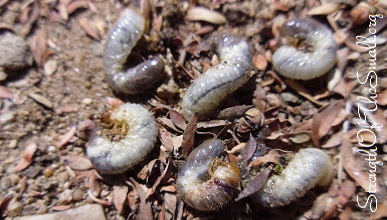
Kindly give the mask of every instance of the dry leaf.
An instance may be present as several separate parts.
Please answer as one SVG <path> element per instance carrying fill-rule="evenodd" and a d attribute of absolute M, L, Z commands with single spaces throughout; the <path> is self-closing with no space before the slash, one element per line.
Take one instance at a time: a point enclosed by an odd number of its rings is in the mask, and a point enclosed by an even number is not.
<path fill-rule="evenodd" d="M 378 104 L 382 106 L 386 106 L 387 104 L 387 89 L 385 89 L 385 90 L 378 94 Z"/>
<path fill-rule="evenodd" d="M 119 213 L 122 213 L 128 194 L 128 186 L 113 186 L 113 203 L 115 207 Z"/>
<path fill-rule="evenodd" d="M 342 131 L 338 131 L 340 132 L 335 133 L 331 136 L 330 137 L 327 141 L 327 142 L 320 147 L 324 148 L 330 148 L 335 147 L 340 145 L 342 138 Z"/>
<path fill-rule="evenodd" d="M 168 186 L 164 186 L 160 188 L 160 192 L 166 192 L 175 193 L 176 191 L 176 187 L 173 185 L 166 185 Z"/>
<path fill-rule="evenodd" d="M 40 8 L 38 3 L 36 2 L 34 2 L 32 8 L 30 7 L 32 6 L 25 7 L 21 7 L 24 8 L 24 9 L 19 17 L 19 18 L 24 25 L 23 26 L 20 32 L 20 35 L 25 36 L 27 36 L 30 32 L 31 29 L 33 25 L 40 17 Z"/>
<path fill-rule="evenodd" d="M 159 130 L 158 135 L 161 142 L 165 147 L 168 151 L 168 152 L 172 153 L 174 148 L 173 143 L 172 137 L 170 132 L 166 130 L 163 126 L 159 125 Z"/>
<path fill-rule="evenodd" d="M 0 85 L 0 98 L 8 99 L 9 98 L 13 98 L 14 96 L 13 92 L 8 88 L 4 86 Z"/>
<path fill-rule="evenodd" d="M 77 127 L 75 126 L 73 126 L 62 138 L 62 139 L 59 144 L 59 147 L 61 147 L 67 144 L 71 139 L 74 135 L 76 131 Z"/>
<path fill-rule="evenodd" d="M 313 117 L 312 130 L 312 139 L 315 146 L 319 147 L 320 145 L 320 139 L 326 135 L 330 130 L 333 125 L 333 123 L 340 111 L 344 108 L 345 104 L 346 103 L 342 100 L 338 100 L 336 101 L 332 101 L 330 105 L 322 110 L 320 113 L 316 114 Z"/>
<path fill-rule="evenodd" d="M 368 174 L 366 174 L 355 160 L 352 150 L 352 146 L 353 146 L 347 134 L 343 134 L 341 147 L 340 148 L 340 154 L 342 159 L 342 163 L 344 168 L 349 175 L 350 176 L 355 180 L 357 184 L 361 186 L 364 190 L 369 191 L 369 185 L 370 183 L 368 178 Z"/>
<path fill-rule="evenodd" d="M 218 12 L 214 11 L 212 11 L 204 7 L 193 7 L 195 8 L 190 8 L 187 12 L 186 19 L 192 21 L 205 21 L 210 23 L 219 25 L 224 24 L 227 22 L 226 17 L 222 14 Z"/>
<path fill-rule="evenodd" d="M 82 171 L 89 170 L 93 168 L 93 166 L 90 160 L 87 158 L 83 156 L 77 155 L 68 155 L 63 157 L 63 163 L 67 165 L 71 168 L 75 170 Z"/>
<path fill-rule="evenodd" d="M 163 180 L 166 179 L 166 175 L 169 171 L 170 174 L 172 174 L 172 166 L 170 164 L 170 160 L 169 160 L 166 167 L 165 167 L 163 172 L 161 174 L 153 184 L 152 188 L 146 193 L 146 197 L 144 198 L 149 198 L 149 196 L 151 196 L 156 190 L 156 189 Z"/>
<path fill-rule="evenodd" d="M 174 110 L 169 110 L 169 114 L 172 122 L 179 128 L 183 130 L 186 130 L 187 124 L 185 121 L 184 117 L 181 114 Z"/>
<path fill-rule="evenodd" d="M 266 169 L 252 179 L 250 181 L 243 190 L 244 191 L 241 191 L 237 198 L 236 197 L 235 201 L 238 201 L 251 195 L 260 189 L 267 179 L 270 173 L 270 168 L 266 168 Z"/>
<path fill-rule="evenodd" d="M 242 150 L 240 158 L 241 163 L 247 163 L 249 161 L 256 151 L 257 147 L 257 140 L 253 137 L 251 133 L 250 133 L 248 142 L 247 142 L 245 146 Z"/>
<path fill-rule="evenodd" d="M 94 39 L 96 40 L 100 40 L 100 37 L 98 28 L 95 22 L 91 21 L 85 17 L 81 17 L 78 21 L 81 26 L 86 33 L 88 35 Z"/>
<path fill-rule="evenodd" d="M 112 203 L 108 201 L 100 199 L 95 197 L 91 191 L 92 190 L 88 190 L 87 192 L 90 198 L 97 203 L 102 204 L 100 205 L 111 206 L 112 204 Z"/>
<path fill-rule="evenodd" d="M 301 85 L 295 81 L 289 79 L 285 79 L 286 84 L 294 90 L 299 94 L 307 99 L 312 102 L 320 106 L 324 106 L 325 104 L 317 100 L 311 95 L 310 91 L 307 90 Z"/>
<path fill-rule="evenodd" d="M 260 86 L 258 84 L 254 92 L 253 97 L 253 101 L 252 101 L 255 108 L 256 108 L 261 112 L 265 112 L 267 106 L 266 99 L 266 93 L 264 89 Z"/>
<path fill-rule="evenodd" d="M 88 8 L 88 3 L 86 1 L 82 0 L 74 0 L 76 1 L 71 1 L 67 6 L 66 11 L 67 9 L 68 14 L 72 14 L 74 12 L 79 9 L 86 8 Z"/>
<path fill-rule="evenodd" d="M 130 178 L 130 180 L 134 185 L 138 194 L 140 203 L 137 211 L 135 214 L 136 215 L 135 218 L 138 219 L 153 219 L 152 211 L 150 202 L 146 199 L 146 195 L 147 187 L 144 185 L 138 183 L 134 178 Z"/>
<path fill-rule="evenodd" d="M 209 121 L 198 122 L 197 124 L 197 128 L 203 129 L 208 128 L 221 127 L 226 126 L 231 124 L 231 122 L 224 120 L 211 120 Z"/>
<path fill-rule="evenodd" d="M 7 193 L 0 202 L 0 216 L 4 216 L 4 212 L 5 212 L 15 196 L 15 193 L 11 191 L 12 192 Z"/>
<path fill-rule="evenodd" d="M 261 165 L 261 164 L 272 163 L 276 164 L 277 165 L 281 165 L 280 160 L 280 154 L 277 152 L 279 151 L 275 149 L 273 150 L 272 150 L 267 154 L 261 157 L 259 157 L 255 160 L 250 163 L 249 166 L 250 167 L 257 167 Z"/>
<path fill-rule="evenodd" d="M 97 126 L 95 122 L 89 119 L 88 119 L 79 123 L 76 130 L 76 134 L 80 139 L 84 140 L 88 140 L 92 135 Z"/>
<path fill-rule="evenodd" d="M 253 62 L 256 68 L 263 71 L 264 70 L 266 70 L 268 63 L 267 59 L 264 56 L 260 54 L 255 54 L 253 58 Z"/>
<path fill-rule="evenodd" d="M 129 206 L 132 211 L 131 215 L 133 215 L 136 211 L 138 207 L 138 197 L 139 197 L 134 185 L 129 181 L 126 181 L 126 182 L 130 187 L 131 189 L 127 196 L 128 200 L 128 202 Z"/>
<path fill-rule="evenodd" d="M 289 140 L 293 142 L 294 143 L 299 144 L 308 142 L 311 139 L 310 134 L 309 132 L 296 132 L 298 133 L 293 133 L 289 138 Z"/>
<path fill-rule="evenodd" d="M 370 219 L 371 220 L 375 220 L 380 219 L 387 218 L 387 205 L 385 204 L 386 202 L 383 203 L 378 205 L 378 207 L 375 213 L 374 212 Z"/>
<path fill-rule="evenodd" d="M 184 158 L 187 158 L 190 153 L 191 152 L 194 145 L 195 135 L 197 129 L 197 125 L 198 119 L 196 113 L 194 113 L 189 121 L 186 129 L 183 134 L 183 139 L 181 147 L 182 147 L 182 151 Z"/>
<path fill-rule="evenodd" d="M 149 173 L 148 165 L 145 165 L 137 175 L 137 179 L 138 178 L 144 181 L 144 180 L 148 177 Z"/>
<path fill-rule="evenodd" d="M 101 186 L 99 180 L 101 177 L 96 170 L 94 170 L 94 169 L 88 172 L 87 171 L 88 183 L 89 190 L 93 196 L 98 196 L 100 194 L 101 190 Z"/>
<path fill-rule="evenodd" d="M 50 209 L 53 211 L 64 211 L 69 209 L 73 206 L 71 205 L 56 205 L 58 206 L 54 206 Z"/>
<path fill-rule="evenodd" d="M 235 154 L 241 152 L 242 152 L 242 150 L 246 147 L 246 143 L 241 143 L 235 146 L 231 149 L 226 151 L 228 154 Z"/>
<path fill-rule="evenodd" d="M 68 20 L 69 16 L 66 6 L 64 3 L 65 2 L 60 2 L 57 6 L 57 8 L 62 19 L 66 21 Z"/>
<path fill-rule="evenodd" d="M 37 63 L 39 67 L 41 67 L 45 61 L 47 57 L 47 33 L 45 29 L 38 29 L 35 33 L 31 38 L 30 43 L 30 48 L 32 52 L 35 62 Z"/>
<path fill-rule="evenodd" d="M 37 149 L 37 147 L 36 143 L 32 143 L 28 144 L 22 153 L 21 156 L 22 157 L 17 166 L 12 169 L 15 172 L 21 171 L 28 167 L 31 164 L 32 160 L 34 154 Z"/>
<path fill-rule="evenodd" d="M 172 121 L 173 120 L 163 117 L 158 117 L 157 120 L 160 124 L 164 125 L 178 133 L 182 133 L 182 131 L 175 126 Z"/>
<path fill-rule="evenodd" d="M 238 106 L 235 106 L 224 109 L 219 112 L 215 117 L 219 119 L 226 119 L 230 121 L 234 119 L 239 118 L 243 116 L 247 110 L 253 107 L 252 105 L 242 105 Z"/>

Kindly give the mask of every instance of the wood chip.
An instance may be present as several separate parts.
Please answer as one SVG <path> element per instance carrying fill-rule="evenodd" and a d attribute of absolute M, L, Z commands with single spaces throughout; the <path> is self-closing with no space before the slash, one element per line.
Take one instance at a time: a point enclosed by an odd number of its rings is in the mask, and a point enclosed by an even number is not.
<path fill-rule="evenodd" d="M 331 2 L 333 3 L 329 3 L 323 4 L 319 6 L 315 7 L 308 11 L 307 15 L 328 15 L 333 13 L 334 12 L 338 11 L 340 8 L 340 4 Z"/>
<path fill-rule="evenodd" d="M 204 7 L 196 7 L 188 10 L 186 17 L 187 20 L 194 21 L 205 21 L 210 23 L 219 25 L 224 24 L 227 22 L 226 17 L 222 14 L 218 12 L 214 11 L 212 11 Z"/>
<path fill-rule="evenodd" d="M 34 93 L 30 93 L 29 96 L 30 97 L 35 101 L 38 102 L 38 103 L 43 105 L 48 108 L 52 108 L 53 107 L 53 103 L 50 101 L 45 97 L 41 95 Z"/>

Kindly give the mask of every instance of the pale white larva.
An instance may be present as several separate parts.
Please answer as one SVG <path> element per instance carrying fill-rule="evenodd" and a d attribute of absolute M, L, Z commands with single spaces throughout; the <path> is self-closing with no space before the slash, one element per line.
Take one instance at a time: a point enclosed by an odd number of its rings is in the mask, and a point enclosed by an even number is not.
<path fill-rule="evenodd" d="M 271 176 L 258 191 L 251 196 L 254 201 L 266 207 L 277 207 L 286 205 L 305 195 L 305 193 L 316 185 L 323 186 L 327 186 L 330 182 L 333 176 L 333 165 L 328 155 L 322 150 L 315 148 L 306 148 L 299 151 L 280 174 Z"/>
<path fill-rule="evenodd" d="M 129 55 L 130 55 L 131 51 L 143 34 L 145 27 L 145 21 L 142 15 L 130 9 L 126 9 L 122 13 L 118 20 L 110 32 L 103 55 L 104 70 L 107 81 L 113 90 L 126 94 L 134 94 L 139 93 L 152 86 L 163 76 L 165 65 L 163 60 L 159 57 L 155 57 L 139 64 L 136 66 L 125 70 L 125 64 Z"/>
<path fill-rule="evenodd" d="M 176 183 L 177 187 L 177 191 L 184 202 L 195 209 L 203 211 L 211 211 L 219 209 L 234 199 L 237 195 L 239 191 L 240 173 L 238 167 L 224 156 L 224 146 L 221 140 L 217 139 L 213 139 L 205 142 L 192 151 L 181 168 Z"/>
<path fill-rule="evenodd" d="M 183 98 L 182 105 L 183 113 L 186 120 L 189 120 L 193 113 L 198 113 L 198 115 L 207 116 L 213 112 L 222 100 L 235 91 L 248 81 L 251 75 L 249 71 L 252 65 L 252 55 L 248 44 L 244 38 L 235 35 L 220 33 L 214 33 L 208 41 L 218 54 L 219 54 L 221 63 L 207 70 L 201 77 L 197 78 L 187 90 Z"/>
<path fill-rule="evenodd" d="M 145 108 L 137 104 L 126 103 L 113 109 L 113 110 L 103 117 L 101 122 L 103 129 L 96 132 L 91 138 L 87 144 L 87 154 L 92 163 L 97 170 L 103 173 L 113 174 L 114 173 L 120 173 L 133 168 L 140 162 L 144 160 L 154 147 L 157 135 L 157 127 L 154 116 Z"/>
<path fill-rule="evenodd" d="M 309 80 L 323 75 L 329 71 L 336 63 L 336 57 L 337 45 L 330 30 L 325 26 L 312 19 L 303 18 L 305 19 L 294 19 L 289 21 L 284 24 L 281 31 L 285 38 L 285 44 L 277 49 L 273 55 L 272 60 L 274 69 L 284 76 L 290 78 L 294 79 Z"/>

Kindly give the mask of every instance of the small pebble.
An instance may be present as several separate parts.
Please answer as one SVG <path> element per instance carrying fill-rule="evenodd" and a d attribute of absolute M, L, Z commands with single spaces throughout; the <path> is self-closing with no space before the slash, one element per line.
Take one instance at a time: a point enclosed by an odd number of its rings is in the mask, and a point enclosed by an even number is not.
<path fill-rule="evenodd" d="M 15 139 L 11 139 L 13 140 L 10 140 L 9 145 L 8 144 L 9 148 L 11 148 L 12 149 L 16 147 L 18 142 L 19 141 Z"/>
<path fill-rule="evenodd" d="M 66 205 L 71 203 L 73 199 L 72 194 L 72 190 L 68 189 L 64 190 L 59 196 L 59 199 L 58 204 L 62 205 Z"/>
<path fill-rule="evenodd" d="M 84 98 L 83 100 L 82 98 L 82 103 L 86 105 L 88 105 L 92 104 L 93 100 L 90 98 Z"/>
<path fill-rule="evenodd" d="M 82 190 L 79 188 L 75 189 L 75 190 L 72 195 L 73 199 L 73 200 L 78 201 L 82 200 L 84 197 L 86 193 Z"/>
<path fill-rule="evenodd" d="M 8 216 L 10 217 L 14 217 L 20 215 L 20 214 L 23 209 L 23 205 L 20 201 L 16 201 L 16 202 L 11 203 L 8 208 Z"/>
<path fill-rule="evenodd" d="M 47 149 L 48 152 L 56 152 L 57 151 L 56 147 L 51 145 L 51 147 L 50 145 Z"/>
<path fill-rule="evenodd" d="M 41 170 L 42 168 L 39 166 L 32 166 L 28 167 L 24 172 L 23 170 L 23 174 L 30 178 L 33 178 L 37 176 Z"/>
<path fill-rule="evenodd" d="M 10 32 L 0 32 L 0 69 L 17 70 L 22 69 L 26 67 L 32 63 L 32 57 L 28 46 L 24 39 Z"/>
<path fill-rule="evenodd" d="M 43 172 L 44 176 L 49 177 L 53 174 L 54 170 L 55 169 L 51 167 L 47 167 L 46 170 L 45 168 Z"/>
<path fill-rule="evenodd" d="M 12 185 L 12 182 L 9 176 L 4 176 L 6 177 L 1 178 L 0 183 L 0 188 L 5 191 L 5 190 L 9 189 Z"/>
<path fill-rule="evenodd" d="M 44 73 L 46 76 L 50 76 L 54 73 L 56 72 L 57 68 L 57 61 L 55 60 L 51 60 L 47 61 L 44 65 Z"/>

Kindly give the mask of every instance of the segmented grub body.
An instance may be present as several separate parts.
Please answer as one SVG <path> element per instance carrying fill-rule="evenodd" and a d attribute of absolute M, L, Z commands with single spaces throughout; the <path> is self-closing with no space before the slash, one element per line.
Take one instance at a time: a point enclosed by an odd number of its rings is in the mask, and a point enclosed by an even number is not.
<path fill-rule="evenodd" d="M 193 113 L 197 113 L 200 115 L 206 115 L 210 114 L 214 111 L 221 101 L 225 99 L 229 95 L 234 92 L 249 80 L 250 76 L 249 71 L 252 65 L 252 55 L 248 43 L 241 37 L 229 34 L 219 33 L 214 33 L 209 40 L 211 45 L 220 57 L 220 61 L 221 63 L 207 70 L 201 77 L 197 78 L 187 90 L 183 99 L 182 106 L 185 119 L 189 120 Z"/>
<path fill-rule="evenodd" d="M 138 40 L 142 37 L 145 27 L 145 21 L 142 15 L 130 9 L 126 9 L 122 13 L 118 20 L 110 32 L 103 55 L 104 70 L 107 81 L 113 90 L 126 94 L 134 94 L 139 93 L 152 86 L 163 76 L 165 65 L 163 60 L 159 57 L 155 57 L 139 64 L 134 67 L 126 69 L 125 66 L 127 59 Z"/>
<path fill-rule="evenodd" d="M 87 154 L 96 169 L 103 173 L 121 173 L 136 166 L 140 162 L 144 160 L 154 147 L 157 135 L 157 126 L 153 115 L 145 108 L 137 104 L 126 103 L 114 109 L 108 116 L 107 122 L 108 129 L 100 130 L 93 135 L 87 144 Z M 118 138 L 115 138 L 110 135 L 112 132 L 119 133 Z"/>
<path fill-rule="evenodd" d="M 280 174 L 271 176 L 262 187 L 261 189 L 252 195 L 253 200 L 266 207 L 277 207 L 286 205 L 305 195 L 305 193 L 316 185 L 323 186 L 327 186 L 331 181 L 333 173 L 333 166 L 329 157 L 324 151 L 316 148 L 306 148 L 299 151 Z"/>
<path fill-rule="evenodd" d="M 176 182 L 177 186 L 177 190 L 182 200 L 190 206 L 198 210 L 207 211 L 216 210 L 222 207 L 234 199 L 239 191 L 240 174 L 236 165 L 223 156 L 224 154 L 224 146 L 220 139 L 214 139 L 205 142 L 193 150 L 181 168 Z"/>
<path fill-rule="evenodd" d="M 307 80 L 321 76 L 328 72 L 336 63 L 336 57 L 337 45 L 330 30 L 322 24 L 314 20 L 304 18 L 302 19 L 294 19 L 285 23 L 282 28 L 282 33 L 285 38 L 285 44 L 278 48 L 273 55 L 272 60 L 274 69 L 284 76 L 289 78 L 296 79 Z"/>

